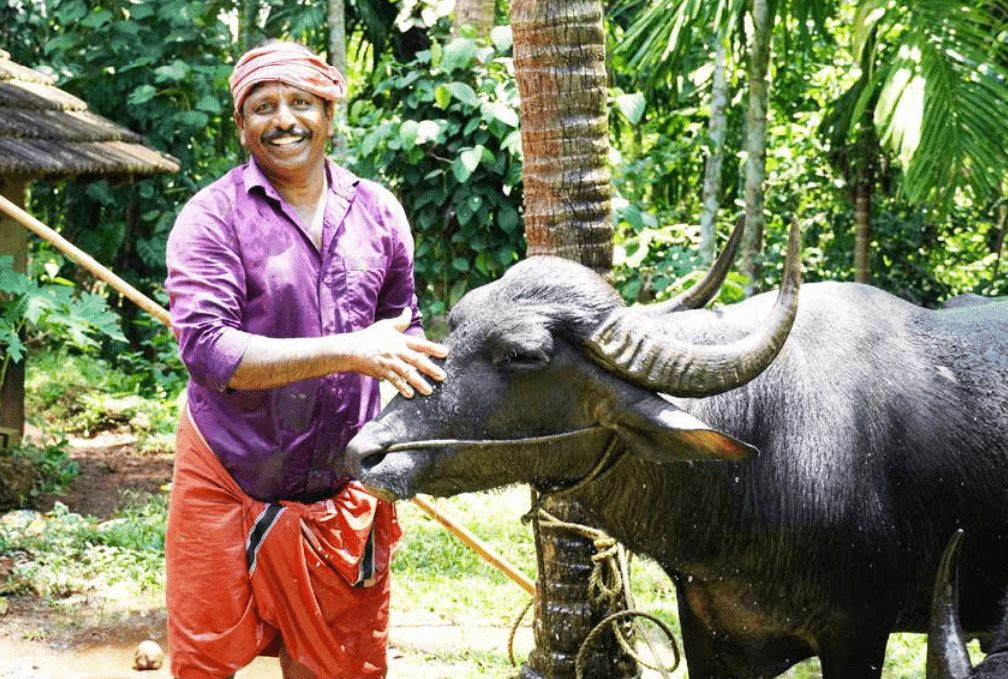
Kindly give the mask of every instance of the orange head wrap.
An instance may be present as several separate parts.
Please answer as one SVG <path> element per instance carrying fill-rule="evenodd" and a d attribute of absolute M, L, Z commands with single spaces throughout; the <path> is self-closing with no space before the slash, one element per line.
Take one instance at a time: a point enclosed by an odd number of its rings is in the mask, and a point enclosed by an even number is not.
<path fill-rule="evenodd" d="M 301 44 L 289 42 L 274 41 L 248 51 L 238 60 L 229 79 L 236 114 L 240 112 L 242 103 L 254 86 L 262 82 L 277 81 L 306 91 L 326 100 L 337 101 L 345 97 L 347 91 L 346 82 L 337 68 L 326 63 L 323 59 Z"/>

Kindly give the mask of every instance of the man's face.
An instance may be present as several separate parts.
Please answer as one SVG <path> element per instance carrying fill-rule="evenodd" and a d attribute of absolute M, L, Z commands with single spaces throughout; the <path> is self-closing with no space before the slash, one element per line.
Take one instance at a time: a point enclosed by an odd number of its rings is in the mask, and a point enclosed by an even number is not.
<path fill-rule="evenodd" d="M 255 159 L 270 180 L 301 181 L 308 177 L 308 172 L 323 160 L 327 138 L 333 136 L 333 111 L 322 98 L 301 89 L 279 82 L 271 81 L 256 86 L 242 103 L 241 113 L 235 113 L 241 143 Z"/>

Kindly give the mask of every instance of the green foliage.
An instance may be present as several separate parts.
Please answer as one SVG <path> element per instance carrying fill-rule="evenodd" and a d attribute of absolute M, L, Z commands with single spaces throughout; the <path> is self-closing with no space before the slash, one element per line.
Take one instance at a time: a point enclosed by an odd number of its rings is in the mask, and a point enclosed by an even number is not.
<path fill-rule="evenodd" d="M 113 339 L 126 341 L 118 327 L 118 317 L 110 311 L 104 298 L 97 295 L 77 290 L 71 282 L 57 277 L 52 277 L 42 284 L 20 272 L 12 270 L 13 257 L 0 255 L 0 347 L 4 351 L 0 356 L 0 383 L 2 383 L 9 363 L 23 360 L 27 348 L 21 339 L 24 334 L 45 335 L 49 341 L 66 344 L 84 350 L 95 349 L 99 345 L 94 337 L 103 335 Z"/>
<path fill-rule="evenodd" d="M 416 270 L 418 293 L 430 313 L 442 313 L 469 289 L 497 278 L 524 253 L 520 151 L 517 96 L 509 56 L 510 30 L 496 29 L 492 47 L 462 37 L 443 44 L 437 40 L 449 30 L 446 18 L 430 29 L 435 42 L 408 64 L 389 63 L 375 85 L 371 100 L 358 99 L 349 110 L 353 133 L 351 162 L 359 174 L 381 178 L 398 193 L 416 235 Z"/>
<path fill-rule="evenodd" d="M 829 103 L 842 101 L 859 76 L 855 64 L 843 62 L 844 52 L 829 40 L 805 41 L 799 70 L 778 68 L 768 114 L 765 205 L 767 218 L 760 287 L 768 290 L 778 285 L 786 247 L 786 233 L 793 217 L 803 225 L 805 280 L 853 280 L 853 199 L 846 139 L 833 135 L 837 114 Z M 706 145 L 706 100 L 709 83 L 709 58 L 683 74 L 679 82 L 679 101 L 669 102 L 649 93 L 642 122 L 635 128 L 615 114 L 613 144 L 618 162 L 614 170 L 615 282 L 628 302 L 667 298 L 696 280 L 699 205 Z M 900 163 L 885 152 L 878 157 L 877 184 L 872 203 L 874 284 L 921 305 L 936 306 L 948 297 L 967 292 L 996 296 L 1008 286 L 1003 275 L 996 275 L 1001 203 L 980 201 L 968 191 L 959 191 L 952 205 L 941 213 L 912 201 L 898 188 L 903 184 Z M 729 152 L 723 168 L 719 234 L 727 236 L 740 209 L 739 174 L 742 159 Z M 728 111 L 728 140 L 742 140 L 745 105 L 744 86 L 737 78 L 744 65 L 737 64 L 728 77 L 735 95 Z M 733 301 L 746 281 L 730 276 L 722 302 Z M 832 20 L 825 23 L 833 35 L 845 30 Z M 625 87 L 633 87 L 633 79 L 617 79 Z"/>
<path fill-rule="evenodd" d="M 874 113 L 880 136 L 899 156 L 905 170 L 902 188 L 912 202 L 929 202 L 943 209 L 952 207 L 958 190 L 965 191 L 981 202 L 1000 196 L 1008 166 L 1008 155 L 1001 144 L 990 143 L 1002 134 L 1008 103 L 1005 34 L 1008 24 L 1002 3 L 964 5 L 947 0 L 938 0 L 890 5 L 873 0 L 859 2 L 854 39 L 855 48 L 870 51 L 876 67 L 872 77 L 879 94 Z"/>
<path fill-rule="evenodd" d="M 165 276 L 165 239 L 180 206 L 199 188 L 221 174 L 240 158 L 232 118 L 227 84 L 232 48 L 231 32 L 219 16 L 235 4 L 229 1 L 147 0 L 138 3 L 127 0 L 49 0 L 45 3 L 24 3 L 24 22 L 44 10 L 46 18 L 39 52 L 18 54 L 21 62 L 55 74 L 58 86 L 87 101 L 90 109 L 145 137 L 148 144 L 179 159 L 183 170 L 176 175 L 158 175 L 125 185 L 114 185 L 105 180 L 82 184 L 69 181 L 54 184 L 36 183 L 31 188 L 30 208 L 39 218 L 150 296 L 159 296 Z M 135 308 L 125 305 L 123 329 L 133 342 L 145 339 L 144 329 L 132 325 Z M 69 263 L 61 274 L 69 279 L 76 275 L 75 265 Z"/>
<path fill-rule="evenodd" d="M 74 432 L 88 437 L 98 431 L 127 426 L 138 436 L 140 446 L 148 443 L 145 439 L 173 433 L 178 419 L 178 397 L 185 384 L 184 373 L 165 373 L 165 380 L 173 385 L 170 392 L 158 383 L 151 389 L 146 379 L 159 367 L 134 357 L 112 364 L 99 357 L 76 354 L 62 348 L 54 351 L 40 350 L 32 353 L 26 367 L 26 410 L 37 426 L 50 431 Z"/>
<path fill-rule="evenodd" d="M 130 349 L 119 352 L 115 359 L 115 365 L 124 379 L 118 391 L 139 394 L 156 400 L 173 399 L 184 389 L 188 381 L 188 374 L 178 352 L 178 346 L 172 331 L 149 319 L 139 319 L 136 324 L 150 326 L 150 331 L 145 333 L 136 350 Z"/>
<path fill-rule="evenodd" d="M 41 493 L 51 493 L 62 494 L 73 480 L 79 474 L 79 467 L 78 463 L 70 459 L 67 450 L 67 442 L 65 438 L 40 444 L 23 442 L 19 447 L 12 450 L 11 454 L 29 461 L 37 472 L 35 487 L 29 494 L 33 497 Z M 32 498 L 22 498 L 23 502 L 28 503 Z"/>
<path fill-rule="evenodd" d="M 119 518 L 104 522 L 67 511 L 67 506 L 57 502 L 53 511 L 46 515 L 25 511 L 9 514 L 0 524 L 0 554 L 18 554 L 19 558 L 5 581 L 0 580 L 0 593 L 32 592 L 43 597 L 58 599 L 119 583 L 128 584 L 140 591 L 164 587 L 164 535 L 167 513 L 166 497 L 135 496 Z"/>

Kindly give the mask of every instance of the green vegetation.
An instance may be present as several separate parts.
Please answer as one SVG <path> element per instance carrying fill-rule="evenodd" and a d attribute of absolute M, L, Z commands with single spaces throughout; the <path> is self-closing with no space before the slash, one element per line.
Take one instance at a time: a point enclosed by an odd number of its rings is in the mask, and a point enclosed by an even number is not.
<path fill-rule="evenodd" d="M 121 587 L 141 592 L 162 588 L 164 584 L 164 532 L 167 504 L 166 496 L 135 496 L 118 517 L 104 522 L 67 511 L 67 506 L 57 502 L 53 510 L 44 515 L 26 510 L 6 514 L 0 522 L 0 556 L 9 555 L 13 564 L 5 578 L 0 578 L 0 595 L 29 593 L 54 601 L 80 594 L 106 595 L 109 589 Z"/>
<path fill-rule="evenodd" d="M 150 439 L 174 433 L 178 415 L 178 398 L 185 384 L 177 367 L 171 368 L 177 361 L 159 366 L 147 363 L 147 370 L 131 370 L 136 360 L 126 353 L 114 364 L 100 357 L 76 354 L 64 348 L 49 351 L 40 351 L 31 355 L 26 380 L 26 409 L 29 421 L 45 432 L 72 432 L 84 437 L 89 437 L 100 431 L 127 425 L 139 436 L 141 447 Z M 158 370 L 172 378 L 158 381 L 149 376 Z"/>
<path fill-rule="evenodd" d="M 443 15 L 430 29 L 435 41 L 409 63 L 391 66 L 389 76 L 374 87 L 374 102 L 356 101 L 350 113 L 358 126 L 350 144 L 350 158 L 364 176 L 379 176 L 399 193 L 415 233 L 418 293 L 431 315 L 443 314 L 468 290 L 496 279 L 523 254 L 520 136 L 518 129 L 518 98 L 508 56 L 511 46 L 509 29 L 495 30 L 493 46 L 482 46 L 468 38 L 448 39 L 449 19 Z"/>

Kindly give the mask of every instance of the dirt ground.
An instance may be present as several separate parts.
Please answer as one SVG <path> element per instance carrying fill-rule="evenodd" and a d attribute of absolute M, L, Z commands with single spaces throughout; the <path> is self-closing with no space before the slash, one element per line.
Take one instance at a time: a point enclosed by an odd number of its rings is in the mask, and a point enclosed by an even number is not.
<path fill-rule="evenodd" d="M 8 597 L 5 605 L 0 602 L 0 679 L 117 679 L 124 677 L 159 679 L 170 676 L 167 668 L 166 615 L 160 591 L 146 599 L 119 596 L 114 592 L 76 596 L 53 604 L 31 596 Z M 128 434 L 107 433 L 90 440 L 71 440 L 71 457 L 80 465 L 80 473 L 63 496 L 44 498 L 38 510 L 49 510 L 57 499 L 72 512 L 104 519 L 111 517 L 131 493 L 158 492 L 170 481 L 173 461 L 170 454 L 137 454 L 135 438 Z M 510 630 L 471 624 L 445 624 L 428 616 L 392 606 L 389 655 L 389 679 L 404 679 L 472 676 L 472 665 L 464 660 L 467 652 L 506 651 Z M 161 670 L 141 672 L 133 668 L 136 645 L 143 640 L 153 640 L 166 649 L 166 664 Z M 281 679 L 276 660 L 261 658 L 237 675 L 242 679 Z M 532 644 L 529 629 L 522 629 L 515 641 L 516 657 L 525 658 Z"/>

